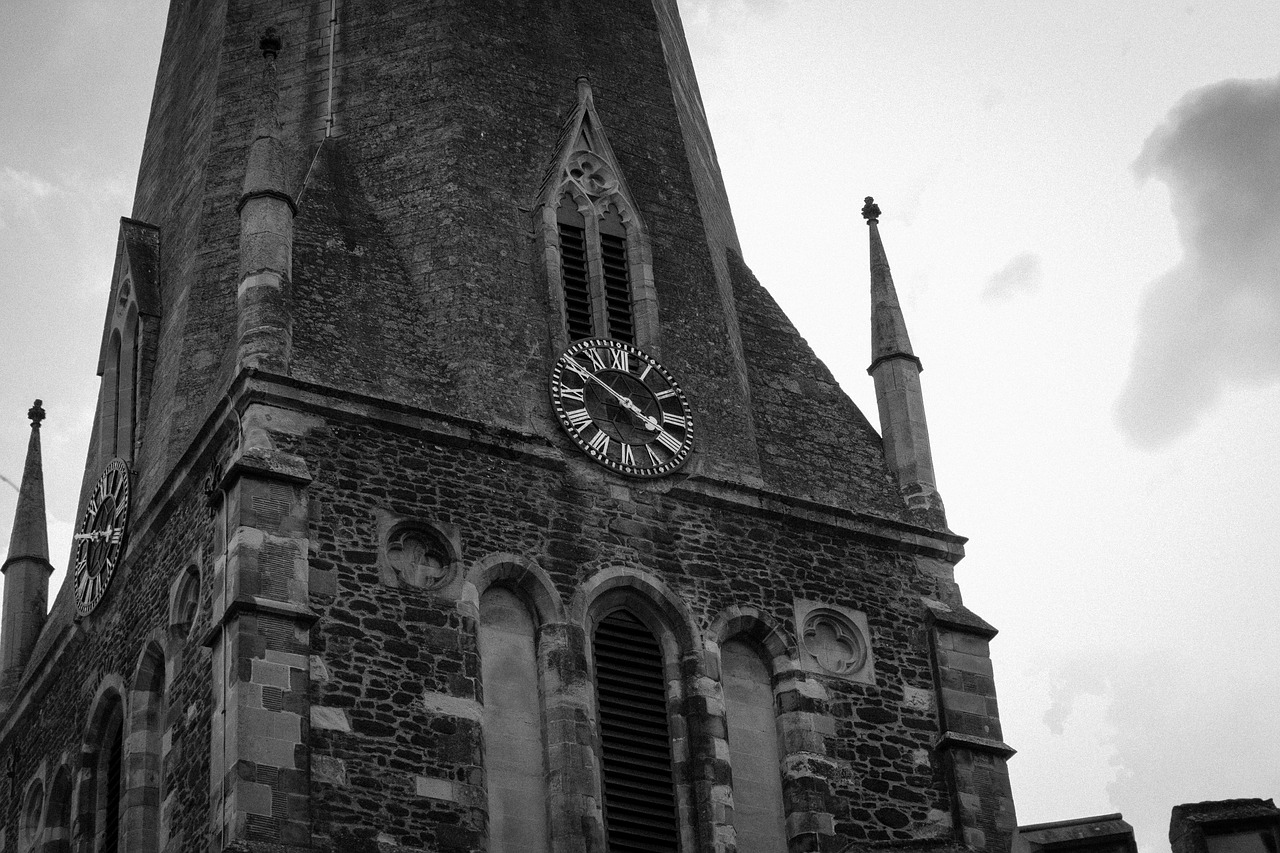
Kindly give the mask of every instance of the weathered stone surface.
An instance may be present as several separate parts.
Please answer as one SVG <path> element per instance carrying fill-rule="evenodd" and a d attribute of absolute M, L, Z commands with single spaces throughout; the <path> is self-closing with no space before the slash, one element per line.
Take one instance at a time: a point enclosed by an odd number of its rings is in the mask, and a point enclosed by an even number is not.
<path fill-rule="evenodd" d="M 360 22 L 336 42 L 336 125 L 324 145 L 328 2 L 174 3 L 134 210 L 162 234 L 159 338 L 136 467 L 139 500 L 129 554 L 100 611 L 73 627 L 65 588 L 35 649 L 23 694 L 0 724 L 0 750 L 27 743 L 0 782 L 0 827 L 12 838 L 24 786 L 79 767 L 97 694 L 134 686 L 140 655 L 155 642 L 168 665 L 160 733 L 167 748 L 156 792 L 171 850 L 478 851 L 486 848 L 497 791 L 489 790 L 478 630 L 480 596 L 494 583 L 516 591 L 533 615 L 551 850 L 600 851 L 605 844 L 590 648 L 597 608 L 632 605 L 663 627 L 675 785 L 685 817 L 681 853 L 731 853 L 737 815 L 761 786 L 734 786 L 732 723 L 726 716 L 718 648 L 740 638 L 768 665 L 782 799 L 754 813 L 782 821 L 790 852 L 903 842 L 923 847 L 995 841 L 1012 826 L 1007 792 L 985 628 L 961 607 L 950 572 L 962 540 L 906 508 L 875 432 L 742 263 L 671 0 L 396 4 L 351 0 L 343 17 Z M 625 480 L 594 465 L 564 437 L 545 396 L 558 315 L 531 209 L 583 73 L 646 228 L 658 304 L 660 356 L 691 398 L 697 430 L 695 458 L 679 475 L 651 482 Z M 273 318 L 290 311 L 291 375 L 234 371 L 241 229 L 237 216 L 261 60 L 254 48 L 264 26 L 279 30 L 282 181 L 297 200 L 289 299 L 270 304 Z M 873 664 L 856 680 L 801 665 L 795 601 L 831 604 L 856 616 Z M 445 558 L 403 566 L 387 550 L 397 525 L 445 534 Z M 192 566 L 200 579 L 199 605 L 188 635 L 168 637 L 169 589 Z M 280 276 L 288 272 L 281 228 L 269 248 Z M 93 832 L 88 804 L 79 831 Z"/>

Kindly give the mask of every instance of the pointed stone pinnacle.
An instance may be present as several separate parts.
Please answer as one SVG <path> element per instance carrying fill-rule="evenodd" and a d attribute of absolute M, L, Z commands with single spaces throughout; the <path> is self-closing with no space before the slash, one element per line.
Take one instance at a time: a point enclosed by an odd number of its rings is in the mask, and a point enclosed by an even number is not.
<path fill-rule="evenodd" d="M 31 432 L 10 541 L 7 564 L 17 558 L 31 558 L 48 563 L 48 546 L 43 479 L 41 446 L 39 433 L 40 423 L 46 415 L 38 399 L 28 413 L 31 422 Z"/>
<path fill-rule="evenodd" d="M 879 208 L 868 196 L 862 213 L 868 219 L 870 243 L 872 362 L 869 372 L 885 360 L 900 357 L 913 361 L 920 369 L 920 360 L 914 355 L 887 258 L 878 229 Z"/>

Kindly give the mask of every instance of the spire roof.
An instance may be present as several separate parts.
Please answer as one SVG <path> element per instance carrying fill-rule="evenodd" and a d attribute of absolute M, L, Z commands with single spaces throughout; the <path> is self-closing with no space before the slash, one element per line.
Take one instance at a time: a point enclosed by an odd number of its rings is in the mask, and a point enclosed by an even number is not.
<path fill-rule="evenodd" d="M 902 357 L 912 360 L 920 367 L 920 362 L 913 352 L 884 248 L 878 230 L 878 221 L 881 211 L 869 195 L 861 212 L 869 226 L 870 245 L 872 361 L 869 371 L 883 361 L 895 357 Z"/>
<path fill-rule="evenodd" d="M 28 413 L 32 426 L 6 563 L 22 558 L 36 559 L 48 563 L 48 542 L 43 481 L 41 447 L 39 433 L 40 425 L 45 416 L 41 401 L 37 399 Z"/>

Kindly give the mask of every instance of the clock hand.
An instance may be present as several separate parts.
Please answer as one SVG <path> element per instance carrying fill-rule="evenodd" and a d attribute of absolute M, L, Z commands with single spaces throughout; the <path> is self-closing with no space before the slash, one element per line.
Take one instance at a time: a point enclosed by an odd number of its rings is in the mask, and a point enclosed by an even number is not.
<path fill-rule="evenodd" d="M 121 528 L 117 527 L 108 526 L 103 529 L 86 533 L 76 534 L 73 535 L 73 541 L 80 541 L 87 540 L 91 541 L 102 540 L 110 540 L 114 544 L 120 540 Z"/>
<path fill-rule="evenodd" d="M 584 379 L 590 379 L 605 389 L 631 414 L 641 420 L 645 427 L 651 431 L 659 431 L 661 426 L 655 418 L 647 415 L 628 397 L 620 393 L 603 380 L 571 359 L 568 359 L 569 364 L 572 370 Z"/>

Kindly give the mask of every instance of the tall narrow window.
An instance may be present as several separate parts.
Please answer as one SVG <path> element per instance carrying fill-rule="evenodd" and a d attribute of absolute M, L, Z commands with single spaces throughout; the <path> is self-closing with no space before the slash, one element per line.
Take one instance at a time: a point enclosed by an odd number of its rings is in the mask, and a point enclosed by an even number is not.
<path fill-rule="evenodd" d="M 679 848 L 678 829 L 662 651 L 652 632 L 637 618 L 623 609 L 606 616 L 597 626 L 594 637 L 594 657 L 602 752 L 606 831 L 609 853 L 672 853 Z"/>
<path fill-rule="evenodd" d="M 739 853 L 769 853 L 786 849 L 785 820 L 775 713 L 770 674 L 761 655 L 756 649 L 740 641 L 732 640 L 723 644 L 721 652 L 722 678 L 733 788 L 734 818 Z"/>
<path fill-rule="evenodd" d="M 71 775 L 65 766 L 60 768 L 55 778 L 51 789 L 47 811 L 45 838 L 41 853 L 71 853 L 71 837 L 70 833 L 71 819 L 72 793 Z"/>
<path fill-rule="evenodd" d="M 138 371 L 138 316 L 136 306 L 131 305 L 128 312 L 118 355 L 116 403 L 116 423 L 115 455 L 130 461 L 133 456 L 135 410 L 137 399 Z"/>
<path fill-rule="evenodd" d="M 111 337 L 107 351 L 104 371 L 102 375 L 102 409 L 99 417 L 100 437 L 100 448 L 104 459 L 108 460 L 118 455 L 118 439 L 120 419 L 120 385 L 122 340 L 120 333 L 116 330 Z"/>
<path fill-rule="evenodd" d="M 128 853 L 153 853 L 163 848 L 162 836 L 166 833 L 161 807 L 165 797 L 164 762 L 164 730 L 166 723 L 165 695 L 166 681 L 166 657 L 163 649 L 158 643 L 151 643 L 141 658 L 134 679 L 134 685 L 129 697 L 129 734 L 130 750 L 124 780 L 126 795 L 124 799 L 124 846 Z"/>
<path fill-rule="evenodd" d="M 592 337 L 594 333 L 590 280 L 588 266 L 585 221 L 571 196 L 566 195 L 562 200 L 557 212 L 560 247 L 560 258 L 566 323 L 570 340 L 579 340 Z"/>
<path fill-rule="evenodd" d="M 635 344 L 636 336 L 626 227 L 614 204 L 607 204 L 600 216 L 584 217 L 572 195 L 566 193 L 561 199 L 556 216 L 560 253 L 560 270 L 564 312 L 568 335 L 571 341 L 594 337 L 604 337 Z"/>
<path fill-rule="evenodd" d="M 98 850 L 102 853 L 119 853 L 123 751 L 123 721 L 118 709 L 106 730 L 100 764 L 102 777 L 99 789 L 102 793 L 101 813 L 103 832 Z"/>
<path fill-rule="evenodd" d="M 522 601 L 508 589 L 492 587 L 481 596 L 479 640 L 484 706 L 484 757 L 489 806 L 490 853 L 546 853 L 549 842 L 546 809 L 548 793 L 545 777 L 534 620 Z"/>
<path fill-rule="evenodd" d="M 44 788 L 40 782 L 36 782 L 28 790 L 21 813 L 20 831 L 18 838 L 18 847 L 19 853 L 32 853 L 39 848 L 41 825 L 41 817 L 44 804 Z"/>
<path fill-rule="evenodd" d="M 563 332 L 554 335 L 560 345 L 590 338 L 608 338 L 648 350 L 660 346 L 651 248 L 641 212 L 628 188 L 600 118 L 595 109 L 590 84 L 584 77 L 577 80 L 578 105 L 559 134 L 559 149 L 540 188 L 537 209 L 551 302 L 563 323 Z"/>
<path fill-rule="evenodd" d="M 626 230 L 618 213 L 611 206 L 600 222 L 600 232 L 603 290 L 608 337 L 629 343 L 634 343 L 634 326 L 632 316 L 632 298 L 628 268 Z"/>

